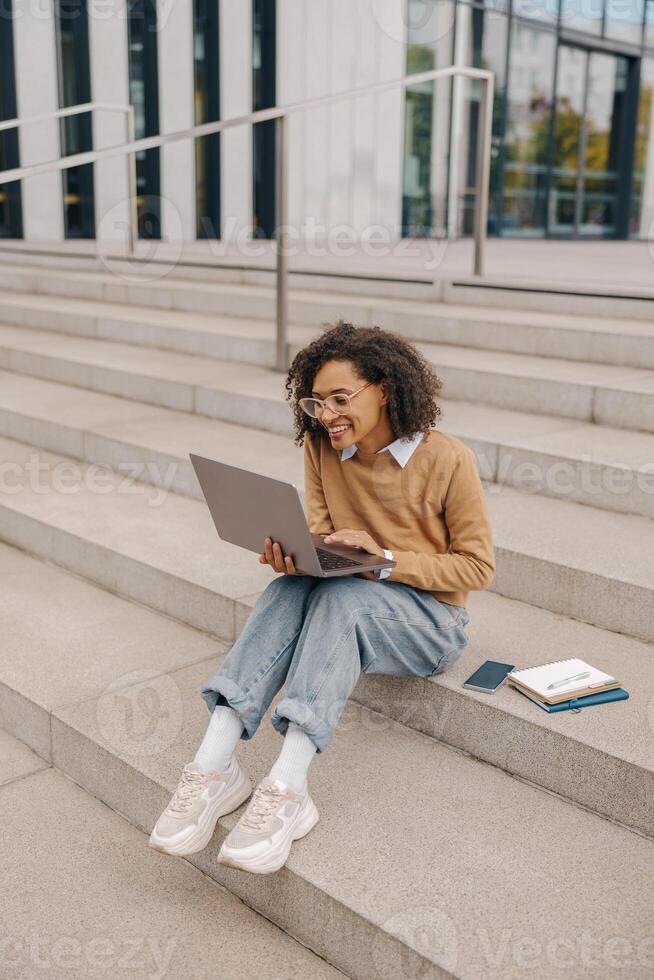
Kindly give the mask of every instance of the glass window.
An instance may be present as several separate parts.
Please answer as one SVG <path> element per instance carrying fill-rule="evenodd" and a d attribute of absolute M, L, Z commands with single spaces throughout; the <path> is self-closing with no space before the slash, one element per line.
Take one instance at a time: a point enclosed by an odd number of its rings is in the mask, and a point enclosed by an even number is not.
<path fill-rule="evenodd" d="M 63 108 L 91 101 L 88 25 L 85 0 L 58 0 L 55 4 L 59 93 L 59 106 Z M 93 238 L 95 233 L 93 163 L 70 168 L 62 172 L 65 237 L 70 238 Z M 92 113 L 84 113 L 62 118 L 60 127 L 62 155 L 68 155 L 92 150 Z"/>
<path fill-rule="evenodd" d="M 135 135 L 137 139 L 159 133 L 157 29 L 156 0 L 128 0 L 129 93 L 135 116 Z M 138 233 L 140 238 L 155 239 L 161 236 L 160 177 L 159 147 L 136 153 Z"/>
<path fill-rule="evenodd" d="M 494 93 L 491 150 L 491 164 L 488 227 L 489 234 L 497 234 L 500 226 L 501 198 L 500 192 L 501 148 L 503 125 L 503 111 L 506 83 L 506 60 L 508 36 L 508 17 L 489 9 L 473 8 L 471 14 L 466 39 L 465 63 L 478 67 L 491 70 L 494 74 Z M 466 103 L 462 138 L 467 145 L 461 158 L 466 160 L 464 180 L 466 187 L 463 192 L 461 221 L 463 234 L 472 234 L 474 223 L 474 208 L 476 193 L 476 143 L 479 100 L 481 86 L 477 83 L 468 84 L 468 95 Z"/>
<path fill-rule="evenodd" d="M 528 26 L 523 22 L 515 20 L 512 25 L 510 59 L 507 93 L 507 116 L 506 120 L 502 231 L 510 235 L 543 236 L 545 224 L 548 160 L 556 39 L 553 33 Z"/>
<path fill-rule="evenodd" d="M 276 215 L 276 183 L 275 179 L 276 133 L 275 119 L 257 124 L 253 127 L 253 191 L 254 213 L 253 219 L 254 233 L 257 237 L 271 238 L 275 235 Z M 275 106 L 276 102 L 276 0 L 253 0 L 253 110 L 258 110 Z"/>
<path fill-rule="evenodd" d="M 559 51 L 557 74 L 557 93 L 555 103 L 555 121 L 553 133 L 554 142 L 548 219 L 549 231 L 554 234 L 571 234 L 577 232 L 577 204 L 580 175 L 580 159 L 586 92 L 587 52 L 580 48 L 561 44 Z"/>
<path fill-rule="evenodd" d="M 443 236 L 447 225 L 447 178 L 450 135 L 449 131 L 452 85 L 450 79 L 407 86 L 405 100 L 404 172 L 402 207 L 402 235 Z M 452 64 L 455 8 L 454 3 L 437 0 L 427 3 L 417 0 L 408 0 L 407 55 L 407 74 L 413 74 Z"/>
<path fill-rule="evenodd" d="M 601 35 L 602 30 L 603 10 L 604 0 L 561 0 L 561 23 L 562 27 L 580 31 L 597 36 Z M 630 2 L 630 0 L 615 0 L 616 3 Z"/>
<path fill-rule="evenodd" d="M 645 9 L 644 43 L 648 47 L 654 48 L 654 0 L 646 0 Z"/>
<path fill-rule="evenodd" d="M 654 220 L 654 128 L 653 122 L 654 106 L 654 59 L 644 58 L 641 64 L 640 86 L 637 119 L 629 232 L 631 236 L 650 239 Z"/>
<path fill-rule="evenodd" d="M 194 66 L 195 88 L 195 124 L 219 120 L 220 114 L 219 74 L 218 0 L 194 0 Z M 220 134 L 216 133 L 195 140 L 196 196 L 196 233 L 198 238 L 220 238 Z"/>
<path fill-rule="evenodd" d="M 559 0 L 513 0 L 513 14 L 518 16 L 551 24 L 556 24 L 559 14 Z"/>
<path fill-rule="evenodd" d="M 642 29 L 644 14 L 644 0 L 605 0 L 606 4 L 605 11 L 605 36 L 612 39 L 627 41 L 637 45 L 641 45 Z"/>
<path fill-rule="evenodd" d="M 13 35 L 13 20 L 10 0 L 5 0 L 4 8 L 5 16 L 0 18 L 0 119 L 4 120 L 17 118 Z M 21 181 L 17 181 L 0 185 L 0 238 L 22 238 Z M 18 129 L 0 130 L 0 170 L 12 169 L 20 165 L 18 135 Z"/>

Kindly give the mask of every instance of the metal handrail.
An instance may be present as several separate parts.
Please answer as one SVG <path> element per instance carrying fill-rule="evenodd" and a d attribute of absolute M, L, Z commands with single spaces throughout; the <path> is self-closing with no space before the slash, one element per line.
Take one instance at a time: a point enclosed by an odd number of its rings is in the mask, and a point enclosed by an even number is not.
<path fill-rule="evenodd" d="M 287 118 L 298 112 L 326 106 L 358 97 L 415 85 L 447 77 L 460 76 L 480 81 L 482 86 L 477 132 L 477 188 L 474 217 L 474 274 L 483 275 L 490 172 L 490 154 L 494 74 L 489 70 L 453 65 L 363 87 L 282 106 L 269 108 L 226 120 L 205 123 L 171 133 L 134 139 L 133 111 L 126 117 L 131 131 L 126 144 L 74 154 L 61 159 L 0 172 L 0 185 L 41 174 L 83 165 L 126 154 L 130 161 L 130 214 L 130 251 L 134 250 L 136 222 L 136 199 L 135 154 L 184 139 L 194 139 L 215 134 L 240 125 L 251 125 L 275 119 L 277 142 L 276 164 L 277 216 L 276 318 L 277 322 L 276 367 L 284 372 L 288 367 L 287 320 L 288 267 L 287 262 L 288 218 L 288 147 Z M 90 107 L 102 108 L 101 104 L 87 103 L 88 108 L 74 107 L 87 112 Z M 12 121 L 16 126 L 33 120 L 21 119 Z M 51 116 L 69 114 L 66 110 L 60 110 Z"/>
<path fill-rule="evenodd" d="M 137 188 L 135 155 L 125 148 L 135 140 L 134 107 L 130 104 L 125 105 L 95 102 L 88 102 L 54 110 L 49 113 L 0 121 L 0 131 L 17 128 L 24 125 L 47 121 L 52 119 L 63 118 L 95 111 L 113 111 L 126 114 L 127 142 L 120 150 L 127 154 L 129 208 L 128 237 L 128 249 L 130 253 L 134 252 L 138 219 L 136 206 Z M 0 172 L 0 185 L 21 177 L 6 178 L 16 171 L 24 171 L 23 176 L 33 176 L 35 170 L 39 173 L 46 173 L 78 165 L 73 160 L 81 154 L 72 154 L 55 161 L 49 161 L 29 167 L 22 167 Z"/>
<path fill-rule="evenodd" d="M 0 122 L 0 131 L 13 128 L 18 128 L 20 125 L 48 120 L 54 118 L 70 116 L 96 110 L 115 111 L 126 113 L 133 113 L 133 106 L 94 102 L 89 102 L 58 109 L 48 113 L 26 117 L 18 117 L 8 120 L 4 120 Z"/>

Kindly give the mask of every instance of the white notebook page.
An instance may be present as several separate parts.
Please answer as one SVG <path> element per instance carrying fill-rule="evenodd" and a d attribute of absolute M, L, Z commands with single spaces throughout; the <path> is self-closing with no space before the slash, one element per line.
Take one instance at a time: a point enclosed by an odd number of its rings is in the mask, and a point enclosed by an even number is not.
<path fill-rule="evenodd" d="M 594 684 L 605 683 L 615 679 L 612 675 L 606 673 L 577 658 L 572 658 L 534 667 L 510 672 L 509 677 L 513 677 L 525 684 L 532 690 L 541 695 L 559 694 L 584 688 Z M 587 671 L 591 672 L 589 677 L 572 681 L 568 684 L 558 686 L 550 691 L 546 689 L 550 683 L 580 674 Z"/>

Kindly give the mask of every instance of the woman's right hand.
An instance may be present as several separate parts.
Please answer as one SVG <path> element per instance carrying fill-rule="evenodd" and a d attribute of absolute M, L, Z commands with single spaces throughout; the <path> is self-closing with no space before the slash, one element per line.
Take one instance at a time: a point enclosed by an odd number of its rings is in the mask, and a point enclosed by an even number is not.
<path fill-rule="evenodd" d="M 295 569 L 292 556 L 284 556 L 282 552 L 281 547 L 278 542 L 272 542 L 272 538 L 267 537 L 264 543 L 264 554 L 259 555 L 259 563 L 271 565 L 276 572 L 292 575 L 304 575 L 305 573 Z"/>

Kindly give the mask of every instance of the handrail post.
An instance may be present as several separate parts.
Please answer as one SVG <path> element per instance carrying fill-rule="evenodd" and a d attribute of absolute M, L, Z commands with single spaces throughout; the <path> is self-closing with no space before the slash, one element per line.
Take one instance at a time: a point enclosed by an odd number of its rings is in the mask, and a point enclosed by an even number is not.
<path fill-rule="evenodd" d="M 474 220 L 474 275 L 483 277 L 484 269 L 485 249 L 487 230 L 490 175 L 490 159 L 492 128 L 493 87 L 493 76 L 482 79 L 477 135 L 476 173 L 477 185 Z"/>
<path fill-rule="evenodd" d="M 129 229 L 128 244 L 129 254 L 134 256 L 138 233 L 137 183 L 136 152 L 127 153 L 129 210 L 128 225 Z M 127 120 L 128 144 L 135 142 L 135 125 L 134 108 L 131 104 L 127 113 Z"/>
<path fill-rule="evenodd" d="M 285 373 L 289 369 L 287 342 L 288 295 L 288 257 L 287 253 L 288 237 L 288 125 L 286 115 L 279 115 L 276 120 L 276 203 L 277 219 L 276 242 L 276 369 Z"/>
<path fill-rule="evenodd" d="M 475 200 L 474 223 L 475 252 L 474 274 L 483 275 L 488 209 L 493 96 L 493 73 L 485 69 L 455 65 L 434 69 L 349 90 L 289 104 L 282 107 L 271 107 L 237 117 L 205 123 L 170 133 L 134 139 L 134 107 L 95 103 L 86 103 L 39 116 L 0 121 L 0 131 L 40 119 L 72 115 L 97 109 L 103 109 L 128 112 L 128 124 L 132 138 L 128 144 L 72 154 L 68 157 L 23 167 L 14 167 L 0 171 L 0 185 L 58 170 L 94 163 L 123 153 L 129 157 L 130 213 L 129 247 L 133 251 L 137 244 L 138 232 L 136 154 L 157 148 L 179 140 L 205 137 L 240 125 L 251 125 L 276 120 L 276 174 L 278 225 L 277 240 L 277 345 L 276 364 L 287 368 L 287 344 L 286 339 L 288 303 L 287 297 L 288 259 L 288 117 L 292 114 L 337 103 L 351 98 L 388 91 L 442 78 L 461 75 L 484 83 L 481 96 L 477 138 L 477 169 L 478 185 Z"/>

